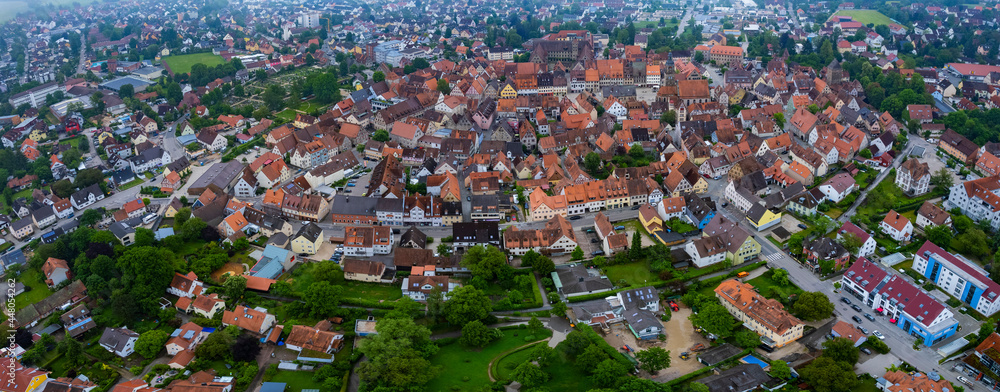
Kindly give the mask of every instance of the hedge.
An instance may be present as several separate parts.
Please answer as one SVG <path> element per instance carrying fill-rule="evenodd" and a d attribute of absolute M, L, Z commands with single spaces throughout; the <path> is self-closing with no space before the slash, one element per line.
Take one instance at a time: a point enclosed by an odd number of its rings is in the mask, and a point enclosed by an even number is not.
<path fill-rule="evenodd" d="M 631 289 L 631 287 L 627 287 L 625 288 L 615 289 L 610 291 L 598 293 L 587 294 L 571 297 L 567 299 L 567 302 L 573 303 L 605 298 L 614 295 L 618 292 Z"/>
<path fill-rule="evenodd" d="M 584 324 L 577 324 L 576 329 L 584 333 L 585 335 L 591 342 L 599 347 L 608 354 L 609 357 L 617 361 L 628 368 L 633 368 L 634 366 L 633 362 L 623 353 L 619 352 L 617 348 L 611 346 L 605 339 L 595 332 L 591 326 Z"/>
<path fill-rule="evenodd" d="M 376 300 L 371 300 L 356 298 L 343 298 L 342 301 L 343 304 L 356 306 L 373 308 L 390 309 L 394 309 L 395 301 L 386 301 L 380 302 Z"/>

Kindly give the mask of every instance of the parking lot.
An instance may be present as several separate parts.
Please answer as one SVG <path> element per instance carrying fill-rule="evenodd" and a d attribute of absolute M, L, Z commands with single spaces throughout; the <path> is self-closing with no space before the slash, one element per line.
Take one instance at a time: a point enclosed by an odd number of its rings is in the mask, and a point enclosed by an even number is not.
<path fill-rule="evenodd" d="M 579 245 L 584 252 L 585 256 L 589 258 L 596 251 L 602 250 L 602 244 L 593 226 L 586 226 L 578 229 L 576 234 L 578 241 L 577 241 Z M 589 234 L 588 231 L 592 231 Z"/>

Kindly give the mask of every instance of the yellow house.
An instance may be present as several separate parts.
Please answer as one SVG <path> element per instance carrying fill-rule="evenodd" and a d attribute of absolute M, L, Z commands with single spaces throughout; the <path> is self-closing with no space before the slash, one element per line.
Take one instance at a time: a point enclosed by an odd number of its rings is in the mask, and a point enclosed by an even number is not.
<path fill-rule="evenodd" d="M 46 133 L 42 130 L 36 129 L 34 129 L 29 135 L 28 137 L 33 140 L 37 142 L 40 142 L 46 139 L 47 137 Z"/>
<path fill-rule="evenodd" d="M 314 223 L 309 223 L 301 228 L 297 234 L 293 238 L 291 242 L 291 249 L 294 253 L 311 255 L 316 253 L 323 241 L 324 237 L 322 229 Z"/>
<path fill-rule="evenodd" d="M 531 221 L 546 221 L 557 215 L 567 216 L 568 213 L 566 195 L 560 195 L 548 196 L 540 188 L 536 188 L 529 196 L 529 200 L 531 213 Z"/>
<path fill-rule="evenodd" d="M 743 263 L 755 258 L 760 254 L 761 246 L 752 236 L 747 236 L 743 244 L 734 252 L 733 252 L 731 247 L 727 252 L 726 257 L 733 261 L 734 265 Z"/>
<path fill-rule="evenodd" d="M 183 208 L 182 204 L 176 197 L 169 203 L 164 215 L 165 218 L 172 218 L 175 216 L 179 209 Z"/>
<path fill-rule="evenodd" d="M 643 204 L 639 210 L 639 219 L 646 231 L 651 233 L 654 231 L 663 229 L 663 221 L 653 206 L 649 204 Z"/>
<path fill-rule="evenodd" d="M 13 375 L 10 382 L 22 382 L 27 381 L 27 385 L 23 388 L 19 385 L 13 385 L 9 390 L 19 392 L 35 392 L 40 386 L 46 382 L 48 373 L 39 369 L 25 366 L 18 361 L 14 361 L 5 371 Z"/>
<path fill-rule="evenodd" d="M 517 96 L 517 92 L 512 83 L 506 83 L 500 92 L 498 96 L 502 99 L 515 99 Z"/>
<path fill-rule="evenodd" d="M 98 144 L 104 144 L 107 139 L 112 138 L 113 140 L 113 134 L 110 132 L 102 132 L 96 136 L 96 140 Z"/>
<path fill-rule="evenodd" d="M 747 219 L 754 228 L 759 231 L 764 230 L 780 223 L 781 217 L 781 211 L 772 211 L 759 204 L 756 204 L 747 211 Z"/>
<path fill-rule="evenodd" d="M 704 177 L 698 175 L 698 180 L 694 185 L 693 183 L 692 189 L 695 193 L 700 194 L 708 192 L 708 184 Z"/>

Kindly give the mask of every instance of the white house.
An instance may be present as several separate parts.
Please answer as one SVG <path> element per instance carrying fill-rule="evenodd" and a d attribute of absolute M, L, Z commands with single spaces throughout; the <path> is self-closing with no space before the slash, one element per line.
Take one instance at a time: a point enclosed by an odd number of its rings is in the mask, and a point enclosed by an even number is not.
<path fill-rule="evenodd" d="M 857 188 L 855 180 L 848 173 L 838 173 L 838 174 L 829 179 L 819 187 L 820 191 L 830 200 L 834 203 L 838 203 Z"/>
<path fill-rule="evenodd" d="M 876 243 L 873 236 L 863 230 L 859 227 L 848 221 L 842 226 L 838 232 L 838 240 L 844 235 L 848 233 L 854 234 L 861 242 L 861 245 L 858 249 L 855 255 L 857 257 L 866 257 L 874 253 L 876 247 Z"/>
<path fill-rule="evenodd" d="M 880 226 L 885 233 L 896 241 L 909 241 L 913 232 L 913 225 L 908 218 L 904 217 L 894 210 L 891 210 L 880 224 Z"/>
<path fill-rule="evenodd" d="M 123 328 L 105 328 L 104 332 L 99 340 L 99 344 L 108 351 L 124 358 L 134 353 L 134 346 L 140 335 L 133 331 Z"/>
<path fill-rule="evenodd" d="M 909 159 L 901 165 L 897 171 L 895 183 L 903 192 L 909 195 L 921 195 L 929 191 L 929 187 L 931 174 L 929 167 L 926 163 L 920 162 L 916 159 Z"/>

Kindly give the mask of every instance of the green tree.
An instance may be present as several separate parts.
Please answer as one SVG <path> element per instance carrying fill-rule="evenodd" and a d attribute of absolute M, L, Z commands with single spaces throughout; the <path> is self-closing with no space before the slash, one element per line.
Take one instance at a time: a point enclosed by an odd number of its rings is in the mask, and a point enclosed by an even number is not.
<path fill-rule="evenodd" d="M 824 293 L 820 292 L 805 292 L 799 295 L 793 306 L 793 312 L 799 317 L 805 320 L 810 321 L 818 320 L 827 318 L 831 316 L 834 309 L 834 305 Z"/>
<path fill-rule="evenodd" d="M 834 338 L 824 342 L 822 356 L 839 362 L 843 362 L 852 365 L 858 362 L 859 356 L 859 350 L 850 339 L 844 338 Z"/>
<path fill-rule="evenodd" d="M 459 326 L 463 326 L 472 321 L 485 319 L 493 309 L 493 303 L 487 295 L 481 290 L 472 286 L 462 286 L 452 291 L 449 299 L 445 304 L 445 316 L 449 323 Z"/>
<path fill-rule="evenodd" d="M 385 142 L 389 140 L 389 132 L 383 129 L 379 129 L 374 132 L 371 137 L 371 140 L 373 140 L 381 142 Z"/>
<path fill-rule="evenodd" d="M 340 303 L 343 290 L 343 286 L 337 286 L 333 285 L 327 281 L 317 281 L 312 283 L 304 293 L 303 298 L 306 307 L 314 317 L 323 318 L 332 316 L 337 310 Z"/>
<path fill-rule="evenodd" d="M 286 93 L 285 89 L 278 84 L 271 84 L 265 89 L 261 99 L 268 108 L 273 111 L 279 111 L 285 106 L 285 97 Z"/>
<path fill-rule="evenodd" d="M 690 316 L 689 317 L 693 324 L 699 326 L 705 330 L 720 337 L 725 338 L 732 336 L 734 328 L 738 325 L 738 321 L 720 304 L 715 302 L 710 302 L 701 305 L 698 313 Z"/>
<path fill-rule="evenodd" d="M 787 286 L 791 283 L 789 279 L 788 271 L 784 269 L 775 269 L 770 271 L 772 274 L 771 279 L 777 283 L 781 286 Z"/>
<path fill-rule="evenodd" d="M 598 345 L 591 343 L 577 356 L 575 360 L 578 367 L 592 372 L 598 364 L 609 358 L 608 354 Z"/>
<path fill-rule="evenodd" d="M 783 128 L 785 123 L 785 118 L 783 113 L 775 113 L 773 116 L 775 123 L 779 128 Z"/>
<path fill-rule="evenodd" d="M 589 174 L 594 175 L 599 172 L 603 164 L 603 162 L 600 157 L 600 155 L 594 152 L 590 152 L 585 156 L 584 161 L 584 166 Z"/>
<path fill-rule="evenodd" d="M 627 376 L 629 369 L 621 363 L 612 359 L 607 359 L 597 365 L 597 366 L 592 373 L 591 380 L 598 386 L 604 388 L 612 388 L 622 381 L 623 378 Z"/>
<path fill-rule="evenodd" d="M 950 188 L 953 184 L 953 178 L 951 174 L 947 169 L 942 167 L 932 175 L 930 179 L 930 183 L 936 187 L 942 189 L 946 189 Z"/>
<path fill-rule="evenodd" d="M 951 228 L 947 226 L 932 226 L 924 229 L 927 240 L 939 246 L 943 246 L 945 247 L 949 245 L 953 236 L 953 232 Z"/>
<path fill-rule="evenodd" d="M 225 294 L 228 299 L 237 301 L 242 298 L 247 284 L 247 279 L 241 275 L 237 275 L 233 276 L 229 276 L 223 284 Z"/>
<path fill-rule="evenodd" d="M 644 350 L 640 351 L 635 354 L 636 359 L 641 363 L 640 368 L 652 374 L 656 374 L 661 370 L 670 366 L 670 352 L 658 346 L 654 346 Z"/>
<path fill-rule="evenodd" d="M 511 379 L 520 383 L 526 388 L 531 388 L 542 385 L 549 380 L 549 374 L 544 371 L 538 366 L 527 361 L 515 367 L 511 374 Z"/>
<path fill-rule="evenodd" d="M 223 359 L 230 353 L 230 348 L 234 341 L 232 335 L 221 330 L 217 330 L 209 335 L 195 350 L 195 354 L 201 359 L 211 361 Z"/>
<path fill-rule="evenodd" d="M 135 352 L 147 359 L 151 359 L 156 358 L 166 342 L 170 338 L 169 334 L 163 331 L 154 329 L 141 334 L 134 344 Z"/>
<path fill-rule="evenodd" d="M 872 151 L 867 148 L 866 148 L 859 151 L 858 155 L 864 158 L 868 159 L 872 158 Z"/>
<path fill-rule="evenodd" d="M 496 329 L 486 327 L 480 320 L 474 320 L 469 322 L 462 327 L 462 332 L 460 342 L 466 345 L 481 348 L 502 336 L 502 332 Z"/>
<path fill-rule="evenodd" d="M 134 88 L 135 87 L 130 84 L 123 84 L 119 89 L 119 90 L 118 94 L 120 98 L 130 98 L 134 97 Z"/>
<path fill-rule="evenodd" d="M 745 349 L 757 347 L 761 344 L 760 337 L 755 332 L 745 329 L 743 329 L 735 334 L 735 340 L 737 345 Z"/>
<path fill-rule="evenodd" d="M 529 329 L 536 331 L 543 329 L 544 327 L 543 323 L 535 316 L 532 316 L 527 325 Z"/>
<path fill-rule="evenodd" d="M 571 260 L 582 260 L 584 256 L 584 252 L 579 246 L 575 246 L 577 247 L 572 251 L 571 256 Z"/>
<path fill-rule="evenodd" d="M 668 124 L 672 126 L 677 123 L 677 116 L 676 111 L 670 110 L 665 112 L 661 115 L 660 122 L 663 124 Z"/>
<path fill-rule="evenodd" d="M 446 95 L 450 94 L 451 90 L 451 88 L 448 81 L 447 80 L 442 78 L 443 79 L 438 79 L 437 84 L 437 91 L 441 92 L 442 94 Z"/>
<path fill-rule="evenodd" d="M 629 257 L 633 260 L 639 260 L 643 258 L 644 254 L 644 250 L 642 246 L 641 240 L 641 236 L 637 233 L 633 233 L 632 236 L 631 246 L 629 250 Z"/>
<path fill-rule="evenodd" d="M 356 369 L 362 381 L 372 386 L 387 388 L 385 390 L 407 390 L 411 387 L 424 384 L 438 374 L 438 369 L 433 367 L 428 359 L 437 352 L 437 347 L 430 339 L 430 330 L 423 326 L 415 324 L 412 319 L 402 318 L 398 319 L 382 319 L 377 322 L 376 329 L 378 333 L 363 340 L 358 350 L 369 360 L 360 363 Z"/>
<path fill-rule="evenodd" d="M 80 217 L 80 224 L 84 226 L 92 226 L 103 218 L 103 213 L 100 209 L 92 208 L 83 211 Z"/>
<path fill-rule="evenodd" d="M 783 380 L 791 377 L 791 370 L 786 361 L 778 360 L 774 360 L 770 362 L 770 376 Z"/>
<path fill-rule="evenodd" d="M 705 384 L 697 382 L 692 382 L 689 386 L 688 388 L 689 392 L 710 392 L 710 390 Z"/>
<path fill-rule="evenodd" d="M 854 372 L 851 364 L 844 362 L 839 362 L 825 356 L 821 356 L 800 371 L 803 381 L 807 382 L 816 392 L 846 392 L 853 391 L 858 382 L 857 376 Z"/>
<path fill-rule="evenodd" d="M 372 80 L 377 83 L 377 82 L 381 82 L 385 80 L 385 74 L 381 71 L 375 71 L 373 74 L 373 78 Z"/>
<path fill-rule="evenodd" d="M 507 278 L 513 273 L 513 269 L 507 262 L 507 257 L 499 248 L 492 246 L 473 246 L 462 256 L 461 265 L 469 269 L 472 275 L 481 277 L 489 281 L 496 279 Z"/>
<path fill-rule="evenodd" d="M 437 247 L 437 253 L 442 257 L 449 257 L 451 254 L 452 249 L 451 246 L 446 243 L 440 243 Z"/>
<path fill-rule="evenodd" d="M 534 263 L 533 267 L 534 271 L 543 277 L 548 275 L 555 270 L 555 266 L 553 261 L 548 256 L 542 256 Z"/>
<path fill-rule="evenodd" d="M 849 253 L 857 255 L 856 254 L 863 244 L 859 237 L 853 233 L 848 232 L 846 233 L 842 233 L 837 240 Z"/>

